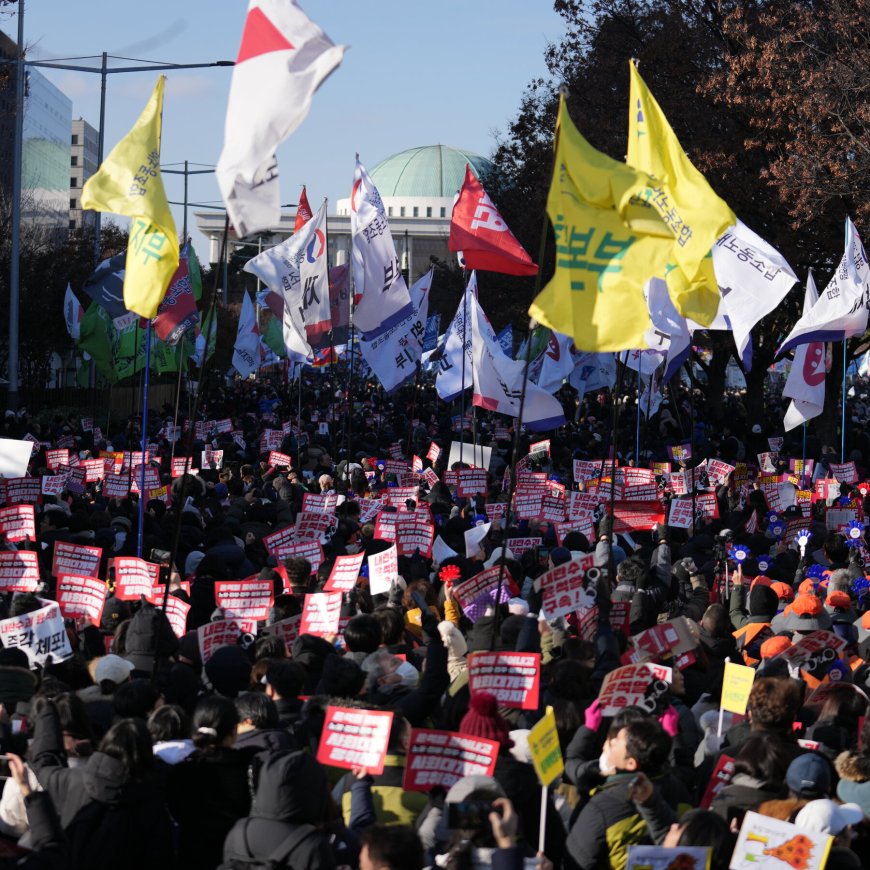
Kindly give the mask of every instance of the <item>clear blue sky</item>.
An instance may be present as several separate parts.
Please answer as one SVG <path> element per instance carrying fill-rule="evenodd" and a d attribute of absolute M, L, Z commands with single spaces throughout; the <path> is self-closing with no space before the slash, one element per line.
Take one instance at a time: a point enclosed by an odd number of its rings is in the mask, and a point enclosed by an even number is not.
<path fill-rule="evenodd" d="M 309 117 L 278 152 L 283 203 L 295 202 L 301 185 L 306 183 L 312 204 L 327 195 L 332 212 L 336 200 L 349 195 L 356 151 L 369 168 L 389 155 L 414 146 L 442 143 L 489 155 L 495 147 L 496 131 L 504 130 L 517 111 L 523 89 L 534 77 L 545 75 L 544 49 L 563 34 L 562 22 L 549 0 L 369 0 L 302 0 L 303 8 L 335 42 L 350 45 L 343 62 L 316 94 Z M 83 0 L 26 0 L 25 37 L 29 59 L 42 60 L 108 54 L 169 63 L 194 63 L 236 58 L 247 5 L 243 0 Z M 215 165 L 222 146 L 226 100 L 231 78 L 231 68 L 167 72 L 162 149 L 162 165 L 183 162 Z M 133 73 L 110 75 L 107 80 L 106 153 L 127 132 L 146 103 L 158 74 Z M 73 117 L 81 117 L 98 127 L 100 75 L 41 70 L 73 100 Z M 191 179 L 188 199 L 198 202 L 218 201 L 220 196 L 212 174 Z M 169 200 L 183 199 L 182 177 L 169 175 L 164 178 Z M 14 39 L 17 31 L 16 14 L 0 16 L 0 27 Z M 207 242 L 196 231 L 190 215 L 194 244 L 203 259 L 208 256 Z M 182 226 L 181 207 L 174 207 L 178 229 Z"/>

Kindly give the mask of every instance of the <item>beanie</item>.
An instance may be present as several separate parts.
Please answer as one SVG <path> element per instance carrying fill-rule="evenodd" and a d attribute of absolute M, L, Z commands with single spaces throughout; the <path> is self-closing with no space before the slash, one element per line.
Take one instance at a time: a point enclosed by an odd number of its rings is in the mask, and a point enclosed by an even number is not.
<path fill-rule="evenodd" d="M 470 708 L 460 722 L 459 731 L 463 734 L 493 740 L 499 743 L 502 748 L 510 748 L 514 744 L 509 735 L 508 725 L 499 712 L 496 698 L 488 693 L 478 692 L 471 695 Z"/>
<path fill-rule="evenodd" d="M 768 617 L 768 621 L 776 614 L 778 606 L 778 598 L 775 593 L 770 587 L 762 585 L 754 585 L 750 592 L 748 603 L 750 616 L 764 616 Z"/>
<path fill-rule="evenodd" d="M 761 658 L 768 659 L 772 658 L 788 649 L 791 645 L 791 641 L 787 637 L 781 636 L 775 636 L 763 642 L 760 648 Z"/>

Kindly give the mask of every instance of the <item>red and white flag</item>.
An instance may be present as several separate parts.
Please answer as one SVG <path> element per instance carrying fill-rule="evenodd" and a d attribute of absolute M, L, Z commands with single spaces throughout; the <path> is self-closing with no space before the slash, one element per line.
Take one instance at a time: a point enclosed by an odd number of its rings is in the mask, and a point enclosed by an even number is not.
<path fill-rule="evenodd" d="M 294 228 L 294 233 L 298 233 L 307 222 L 312 219 L 313 214 L 307 196 L 306 187 L 303 185 L 298 204 L 296 214 Z"/>
<path fill-rule="evenodd" d="M 224 147 L 216 169 L 217 180 L 233 226 L 239 238 L 276 226 L 280 216 L 280 195 L 276 148 L 294 132 L 308 114 L 314 93 L 341 62 L 345 47 L 334 43 L 303 11 L 295 0 L 250 0 L 240 47 L 234 68 L 226 115 Z"/>
<path fill-rule="evenodd" d="M 453 208 L 448 246 L 449 251 L 463 251 L 465 269 L 477 269 L 521 276 L 537 275 L 538 267 L 514 236 L 483 187 L 467 164 L 464 182 Z"/>
<path fill-rule="evenodd" d="M 784 430 L 789 431 L 822 413 L 824 406 L 826 370 L 826 357 L 825 342 L 817 341 L 804 344 L 800 344 L 796 347 L 794 359 L 782 395 L 792 399 L 784 418 Z M 802 319 L 807 317 L 819 298 L 811 271 L 807 278 Z"/>

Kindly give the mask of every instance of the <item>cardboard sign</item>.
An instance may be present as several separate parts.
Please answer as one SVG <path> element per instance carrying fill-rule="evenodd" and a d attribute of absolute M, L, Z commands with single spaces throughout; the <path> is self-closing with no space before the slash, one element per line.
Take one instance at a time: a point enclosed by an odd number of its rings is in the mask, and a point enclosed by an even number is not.
<path fill-rule="evenodd" d="M 343 595 L 339 592 L 333 593 L 314 593 L 305 595 L 301 623 L 299 633 L 320 636 L 333 635 L 338 634 L 340 613 Z"/>
<path fill-rule="evenodd" d="M 256 622 L 250 622 L 239 619 L 226 619 L 210 622 L 201 626 L 197 630 L 201 660 L 205 664 L 211 657 L 216 649 L 229 645 L 236 645 L 242 633 L 256 634 L 257 628 Z"/>
<path fill-rule="evenodd" d="M 457 602 L 471 621 L 475 622 L 484 615 L 485 608 L 494 603 L 494 597 L 491 593 L 496 592 L 498 587 L 499 575 L 502 574 L 502 593 L 500 597 L 500 602 L 507 602 L 510 597 L 509 585 L 510 575 L 506 567 L 502 573 L 501 564 L 497 563 L 454 587 L 453 593 Z"/>
<path fill-rule="evenodd" d="M 258 621 L 268 619 L 270 609 L 274 601 L 272 580 L 261 581 L 255 578 L 249 578 L 241 581 L 220 581 L 215 583 L 215 600 L 218 607 L 223 609 L 227 617 Z"/>
<path fill-rule="evenodd" d="M 0 534 L 5 534 L 7 541 L 15 543 L 29 539 L 33 540 L 36 536 L 34 507 L 30 505 L 16 505 L 0 509 Z"/>
<path fill-rule="evenodd" d="M 369 774 L 377 775 L 383 772 L 393 717 L 393 712 L 336 707 L 329 705 L 327 709 L 316 758 L 323 765 L 348 769 L 355 767 L 364 767 Z"/>
<path fill-rule="evenodd" d="M 53 449 L 46 451 L 46 467 L 50 470 L 54 470 L 58 468 L 69 464 L 69 449 Z"/>
<path fill-rule="evenodd" d="M 682 867 L 686 870 L 710 870 L 712 849 L 708 847 L 679 846 L 670 848 L 662 846 L 630 845 L 628 849 L 628 855 L 625 870 L 677 870 Z"/>
<path fill-rule="evenodd" d="M 488 490 L 487 477 L 486 469 L 478 468 L 470 469 L 458 469 L 457 476 L 456 494 L 461 497 L 473 496 L 479 494 L 486 495 Z"/>
<path fill-rule="evenodd" d="M 637 707 L 650 713 L 655 710 L 658 697 L 668 691 L 672 678 L 672 668 L 646 662 L 646 663 L 626 665 L 610 672 L 605 677 L 598 698 L 600 711 L 604 717 L 613 716 L 621 710 L 630 707 Z"/>
<path fill-rule="evenodd" d="M 52 495 L 59 496 L 65 491 L 67 480 L 67 474 L 60 474 L 56 475 L 46 475 L 41 477 L 41 491 L 43 495 Z"/>
<path fill-rule="evenodd" d="M 473 775 L 492 776 L 499 751 L 499 742 L 443 730 L 416 728 L 411 731 L 404 772 L 403 787 L 405 791 L 426 792 L 436 787 L 448 790 L 462 778 Z"/>
<path fill-rule="evenodd" d="M 536 583 L 542 594 L 542 609 L 548 621 L 592 606 L 596 603 L 596 590 L 599 571 L 594 565 L 595 554 L 589 554 L 554 567 L 541 576 Z"/>
<path fill-rule="evenodd" d="M 62 612 L 65 617 L 83 619 L 95 626 L 99 627 L 107 593 L 106 583 L 95 577 L 70 574 L 60 574 L 57 579 L 57 600 Z"/>
<path fill-rule="evenodd" d="M 745 814 L 729 866 L 730 870 L 783 870 L 788 867 L 797 870 L 821 870 L 825 867 L 833 841 L 830 835 L 805 829 L 781 820 L 749 811 Z"/>
<path fill-rule="evenodd" d="M 346 592 L 351 590 L 355 587 L 359 577 L 359 573 L 365 556 L 364 551 L 356 554 L 337 556 L 334 563 L 328 579 L 324 586 L 324 592 Z"/>
<path fill-rule="evenodd" d="M 395 541 L 398 555 L 413 556 L 418 549 L 424 558 L 430 558 L 435 528 L 433 522 L 416 520 L 409 522 L 401 522 L 396 528 L 396 537 Z"/>
<path fill-rule="evenodd" d="M 52 575 L 69 574 L 90 577 L 98 577 L 102 553 L 102 548 L 59 541 L 55 541 L 54 546 L 52 564 Z"/>
<path fill-rule="evenodd" d="M 323 548 L 319 541 L 315 540 L 306 540 L 308 541 L 291 542 L 281 545 L 275 553 L 277 559 L 282 562 L 290 558 L 303 558 L 307 560 L 311 566 L 311 574 L 316 573 L 323 561 L 324 557 Z"/>
<path fill-rule="evenodd" d="M 268 458 L 268 465 L 277 468 L 282 467 L 286 467 L 288 468 L 292 466 L 292 458 L 287 454 L 276 451 L 270 451 Z"/>
<path fill-rule="evenodd" d="M 486 692 L 495 696 L 500 706 L 519 709 L 537 709 L 539 700 L 540 676 L 540 653 L 504 652 L 475 652 L 468 655 L 468 666 L 469 688 L 472 694 L 479 691 Z"/>
<path fill-rule="evenodd" d="M 854 460 L 843 464 L 833 463 L 830 464 L 830 472 L 833 478 L 841 482 L 853 484 L 858 482 L 859 478 Z"/>
<path fill-rule="evenodd" d="M 528 735 L 528 744 L 532 762 L 541 785 L 545 787 L 549 785 L 564 772 L 564 766 L 553 708 L 548 706 L 545 715 L 533 726 Z"/>
<path fill-rule="evenodd" d="M 37 553 L 29 551 L 0 551 L 0 592 L 23 592 L 32 593 L 38 590 L 40 582 L 40 573 Z"/>
<path fill-rule="evenodd" d="M 720 708 L 741 715 L 745 714 L 756 671 L 752 668 L 732 662 L 726 660 L 723 682 Z"/>
<path fill-rule="evenodd" d="M 692 633 L 688 620 L 681 616 L 670 621 L 656 625 L 631 638 L 635 650 L 631 654 L 631 660 L 636 663 L 650 659 L 671 656 L 678 656 L 693 649 L 697 646 L 697 641 Z"/>
<path fill-rule="evenodd" d="M 266 633 L 280 637 L 284 642 L 289 656 L 291 653 L 293 644 L 299 635 L 299 630 L 302 618 L 301 613 L 297 615 L 283 619 L 265 627 Z"/>
<path fill-rule="evenodd" d="M 36 504 L 41 501 L 42 490 L 40 477 L 22 477 L 6 479 L 6 492 L 5 505 L 26 504 Z"/>
<path fill-rule="evenodd" d="M 72 651 L 65 628 L 60 608 L 57 602 L 51 602 L 38 610 L 6 619 L 0 620 L 0 642 L 4 648 L 19 648 L 27 654 L 31 667 L 45 665 L 48 660 L 61 661 L 72 656 Z"/>
<path fill-rule="evenodd" d="M 390 548 L 379 553 L 368 556 L 369 582 L 370 591 L 372 595 L 380 594 L 389 592 L 393 581 L 398 577 L 397 549 L 394 543 Z"/>
<path fill-rule="evenodd" d="M 117 557 L 112 560 L 115 574 L 114 596 L 121 600 L 138 600 L 141 594 L 147 598 L 151 593 L 152 589 L 159 581 L 159 575 L 160 569 L 158 565 L 133 557 Z"/>

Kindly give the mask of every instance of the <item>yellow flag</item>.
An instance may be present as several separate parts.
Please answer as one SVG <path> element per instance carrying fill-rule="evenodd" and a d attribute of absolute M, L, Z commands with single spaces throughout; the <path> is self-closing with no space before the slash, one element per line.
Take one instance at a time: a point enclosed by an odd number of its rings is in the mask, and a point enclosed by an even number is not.
<path fill-rule="evenodd" d="M 644 334 L 652 325 L 643 293 L 644 282 L 664 271 L 674 246 L 673 234 L 662 223 L 656 208 L 646 203 L 652 182 L 649 176 L 594 149 L 574 126 L 562 97 L 556 126 L 555 167 L 546 207 L 556 235 L 556 266 L 554 276 L 533 302 L 528 313 L 544 326 L 573 337 L 577 350 L 607 352 L 645 347 Z M 646 225 L 631 218 L 637 209 L 649 213 Z"/>
<path fill-rule="evenodd" d="M 671 297 L 680 313 L 706 325 L 711 323 L 717 312 L 720 295 L 709 254 L 713 245 L 723 232 L 736 223 L 736 217 L 727 204 L 714 192 L 705 178 L 688 159 L 664 114 L 641 77 L 634 63 L 630 61 L 630 103 L 627 164 L 658 179 L 648 195 L 649 200 L 670 227 L 675 237 L 674 257 L 666 276 Z"/>
<path fill-rule="evenodd" d="M 167 202 L 159 166 L 160 160 L 161 121 L 165 76 L 160 76 L 148 104 L 131 130 L 115 147 L 92 177 L 84 185 L 81 200 L 82 208 L 123 215 L 131 218 L 124 285 L 124 303 L 129 310 L 147 318 L 154 316 L 179 262 L 179 244 L 174 221 Z"/>

